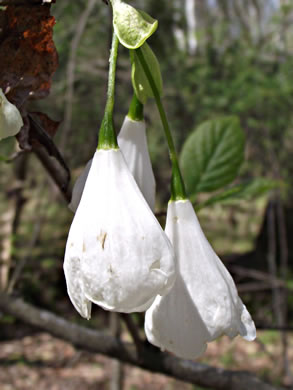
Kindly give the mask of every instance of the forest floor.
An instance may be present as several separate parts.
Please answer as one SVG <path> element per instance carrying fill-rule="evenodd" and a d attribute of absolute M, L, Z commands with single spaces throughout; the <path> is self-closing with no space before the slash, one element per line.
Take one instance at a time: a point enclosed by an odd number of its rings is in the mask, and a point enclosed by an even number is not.
<path fill-rule="evenodd" d="M 57 339 L 45 333 L 37 333 L 18 340 L 2 341 L 0 345 L 0 390 L 108 390 L 113 371 L 113 360 L 100 355 L 77 350 L 67 343 Z M 206 363 L 230 369 L 247 370 L 276 383 L 281 383 L 281 357 L 280 338 L 278 332 L 266 331 L 268 332 L 258 332 L 258 340 L 250 344 L 239 337 L 230 342 L 228 338 L 224 337 L 215 342 L 210 344 L 206 353 L 200 361 Z M 123 364 L 124 380 L 123 390 L 199 390 L 200 388 L 177 381 L 162 375 L 149 373 L 138 368 Z M 290 344 L 289 355 L 291 368 L 293 371 L 293 338 L 291 335 L 289 339 Z"/>

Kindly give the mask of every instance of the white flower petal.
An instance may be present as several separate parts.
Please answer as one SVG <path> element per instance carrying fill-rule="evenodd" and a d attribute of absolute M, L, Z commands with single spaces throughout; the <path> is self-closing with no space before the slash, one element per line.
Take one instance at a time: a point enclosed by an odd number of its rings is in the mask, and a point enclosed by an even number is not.
<path fill-rule="evenodd" d="M 86 166 L 81 174 L 77 179 L 73 187 L 71 201 L 69 205 L 68 204 L 69 209 L 73 212 L 76 212 L 77 209 L 81 199 L 84 188 L 88 175 L 92 163 L 92 159 L 90 160 L 89 160 Z"/>
<path fill-rule="evenodd" d="M 173 244 L 177 260 L 178 274 L 174 286 L 168 295 L 161 297 L 157 297 L 154 303 L 146 313 L 145 331 L 150 342 L 162 348 L 170 351 L 181 357 L 190 359 L 195 358 L 202 354 L 206 348 L 207 342 L 211 341 L 223 334 L 233 337 L 239 334 L 248 340 L 253 340 L 256 336 L 255 326 L 246 308 L 239 297 L 233 279 L 208 242 L 201 228 L 191 203 L 187 201 L 170 202 L 168 207 L 166 227 L 165 231 Z"/>
<path fill-rule="evenodd" d="M 198 313 L 198 312 L 187 291 L 181 276 L 177 274 L 175 284 L 170 293 L 162 297 L 157 297 L 152 306 L 146 311 L 145 324 L 145 331 L 148 341 L 161 349 L 170 351 L 180 357 L 188 359 L 194 359 L 206 351 L 206 341 L 209 336 L 206 328 Z"/>
<path fill-rule="evenodd" d="M 16 135 L 20 130 L 23 125 L 23 121 L 19 111 L 16 106 L 9 102 L 6 97 L 1 88 L 0 89 L 0 140 L 12 136 Z"/>
<path fill-rule="evenodd" d="M 156 184 L 148 150 L 146 134 L 146 128 L 145 121 L 133 121 L 127 115 L 118 136 L 118 144 L 124 156 L 128 166 L 146 200 L 153 211 L 155 207 L 155 192 Z"/>
<path fill-rule="evenodd" d="M 146 309 L 146 305 L 150 305 L 157 294 L 165 294 L 170 288 L 175 280 L 174 257 L 172 246 L 146 202 L 128 168 L 120 150 L 98 150 L 95 154 L 81 200 L 72 224 L 72 231 L 80 231 L 78 236 L 71 237 L 71 229 L 68 237 L 67 248 L 70 242 L 78 240 L 78 244 L 81 249 L 80 261 L 85 295 L 88 299 L 108 310 L 124 312 L 131 312 Z M 75 253 L 66 249 L 66 261 L 70 262 Z"/>
<path fill-rule="evenodd" d="M 146 127 L 144 121 L 133 121 L 127 116 L 124 121 L 117 140 L 129 168 L 151 209 L 154 210 L 155 206 L 155 192 L 156 186 L 148 149 L 146 135 Z M 77 179 L 73 188 L 71 202 L 68 207 L 75 213 L 79 204 L 91 165 L 92 158 L 87 164 L 83 172 Z"/>
<path fill-rule="evenodd" d="M 81 316 L 87 319 L 91 318 L 91 302 L 85 297 L 84 290 L 83 279 L 81 273 L 81 267 L 80 263 L 82 251 L 82 242 L 80 239 L 80 234 L 81 234 L 79 226 L 77 224 L 73 225 L 72 223 L 69 234 L 66 249 L 64 264 L 64 270 L 66 281 L 68 294 L 74 306 Z"/>

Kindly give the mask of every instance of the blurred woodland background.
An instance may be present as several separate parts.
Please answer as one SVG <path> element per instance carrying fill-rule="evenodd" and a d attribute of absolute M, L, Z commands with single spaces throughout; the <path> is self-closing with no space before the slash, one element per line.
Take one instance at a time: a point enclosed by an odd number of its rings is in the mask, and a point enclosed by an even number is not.
<path fill-rule="evenodd" d="M 237 338 L 230 343 L 225 337 L 211 344 L 206 354 L 191 367 L 146 346 L 144 340 L 142 315 L 116 316 L 95 307 L 92 320 L 87 322 L 76 313 L 68 298 L 62 266 L 67 235 L 73 215 L 67 207 L 73 183 L 95 151 L 100 123 L 105 105 L 111 26 L 110 8 L 100 0 L 58 0 L 53 4 L 41 4 L 39 0 L 0 0 L 0 88 L 10 87 L 7 97 L 20 108 L 25 118 L 25 131 L 0 143 L 0 390 L 124 389 L 129 390 L 152 389 L 260 389 L 293 388 L 293 242 L 290 238 L 293 227 L 293 5 L 291 0 L 134 0 L 128 2 L 147 12 L 159 21 L 158 31 L 148 41 L 160 61 L 164 84 L 164 102 L 179 153 L 188 134 L 204 121 L 226 115 L 238 115 L 246 137 L 245 159 L 235 184 L 250 182 L 255 179 L 253 186 L 236 197 L 224 196 L 216 203 L 200 209 L 198 214 L 205 233 L 235 279 L 240 295 L 252 314 L 258 329 L 258 339 L 250 344 Z M 149 146 L 157 183 L 157 212 L 163 216 L 169 196 L 170 166 L 166 144 L 155 104 L 150 100 L 145 108 Z M 118 131 L 128 110 L 132 95 L 130 59 L 128 51 L 120 46 L 118 64 L 115 112 L 115 124 Z M 98 352 L 155 372 L 171 375 L 174 379 L 115 362 L 96 353 Z M 53 312 L 78 326 L 87 327 L 89 334 L 84 332 L 41 310 Z M 126 342 L 134 340 L 137 350 L 123 349 L 119 343 L 118 338 Z M 30 50 L 17 44 L 19 33 L 30 40 Z M 195 206 L 207 199 L 207 193 L 200 193 L 195 201 Z M 59 66 L 53 44 L 49 38 L 53 26 L 53 39 L 59 56 Z M 108 340 L 96 331 L 106 331 Z M 238 373 L 245 370 L 261 379 L 249 374 Z M 210 367 L 222 367 L 222 371 Z"/>

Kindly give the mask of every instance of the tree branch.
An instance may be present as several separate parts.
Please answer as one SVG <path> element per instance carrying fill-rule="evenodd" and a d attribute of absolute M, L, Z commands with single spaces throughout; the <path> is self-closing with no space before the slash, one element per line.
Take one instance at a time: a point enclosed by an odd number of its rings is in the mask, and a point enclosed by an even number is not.
<path fill-rule="evenodd" d="M 57 163 L 56 159 L 51 157 L 48 152 L 44 147 L 37 147 L 39 148 L 34 148 L 34 152 L 42 164 L 49 174 L 49 175 L 57 186 L 67 203 L 69 203 L 72 195 L 70 190 L 69 185 L 70 178 L 67 171 L 60 169 L 60 164 Z"/>
<path fill-rule="evenodd" d="M 135 347 L 128 343 L 124 343 L 116 339 L 101 332 L 92 330 L 72 323 L 54 314 L 47 311 L 38 309 L 20 299 L 13 298 L 1 293 L 0 296 L 0 309 L 6 313 L 11 315 L 25 322 L 48 332 L 55 336 L 65 340 L 82 349 L 108 356 L 153 372 L 164 374 L 191 383 L 204 387 L 219 390 L 277 390 L 277 388 L 260 380 L 255 376 L 246 372 L 234 371 L 211 367 L 207 365 L 177 358 L 167 353 L 163 353 L 151 346 L 145 346 L 139 360 L 137 361 Z"/>
<path fill-rule="evenodd" d="M 96 3 L 96 0 L 88 0 L 87 4 L 82 13 L 76 25 L 75 32 L 70 47 L 70 52 L 66 72 L 66 87 L 65 104 L 65 108 L 63 130 L 61 136 L 60 145 L 60 149 L 64 154 L 65 145 L 71 129 L 73 108 L 74 93 L 75 73 L 77 52 L 79 45 L 81 39 L 87 24 L 90 15 Z"/>
<path fill-rule="evenodd" d="M 140 337 L 139 332 L 139 331 L 130 314 L 121 313 L 120 316 L 125 323 L 129 332 L 131 335 L 134 343 L 136 347 L 137 357 L 139 358 L 140 355 L 143 350 L 143 342 Z"/>

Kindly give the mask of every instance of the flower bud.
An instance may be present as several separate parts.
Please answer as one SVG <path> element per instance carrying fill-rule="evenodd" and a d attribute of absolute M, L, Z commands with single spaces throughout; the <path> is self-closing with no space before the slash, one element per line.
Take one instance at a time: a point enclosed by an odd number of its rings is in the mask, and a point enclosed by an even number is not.
<path fill-rule="evenodd" d="M 16 106 L 9 102 L 6 97 L 1 88 L 0 89 L 0 140 L 12 136 L 16 135 L 20 130 L 23 125 L 23 121 L 20 113 Z"/>

